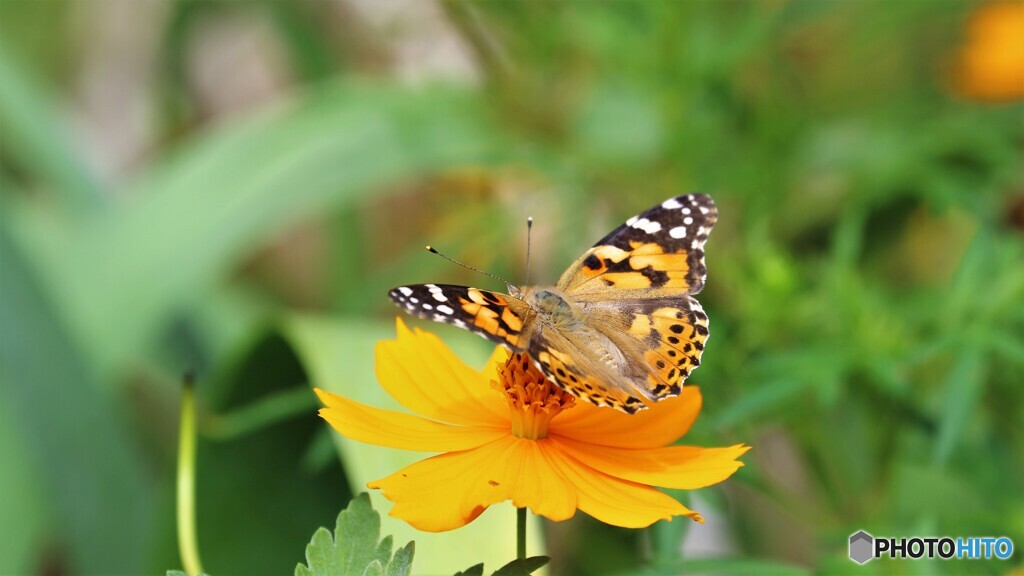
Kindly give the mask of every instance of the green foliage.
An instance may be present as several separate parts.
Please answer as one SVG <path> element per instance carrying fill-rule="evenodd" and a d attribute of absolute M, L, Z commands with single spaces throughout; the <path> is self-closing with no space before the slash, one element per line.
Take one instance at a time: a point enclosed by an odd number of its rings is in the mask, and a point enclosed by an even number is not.
<path fill-rule="evenodd" d="M 306 565 L 300 564 L 295 567 L 295 576 L 368 576 L 372 575 L 405 576 L 409 573 L 414 552 L 414 542 L 410 542 L 392 555 L 392 536 L 387 536 L 380 540 L 380 516 L 372 507 L 367 493 L 362 493 L 351 501 L 347 508 L 339 513 L 333 535 L 323 526 L 316 531 L 306 549 Z"/>

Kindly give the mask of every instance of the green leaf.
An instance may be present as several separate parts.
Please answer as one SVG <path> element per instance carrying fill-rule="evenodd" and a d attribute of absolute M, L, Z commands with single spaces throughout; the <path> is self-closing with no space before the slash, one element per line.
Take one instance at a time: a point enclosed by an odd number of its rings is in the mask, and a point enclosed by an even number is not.
<path fill-rule="evenodd" d="M 5 142 L 4 153 L 22 169 L 50 185 L 48 188 L 69 212 L 82 211 L 99 206 L 105 196 L 93 177 L 62 136 L 63 131 L 56 121 L 59 109 L 49 96 L 9 55 L 0 43 L 0 141 Z"/>
<path fill-rule="evenodd" d="M 487 121 L 479 101 L 471 91 L 435 87 L 417 91 L 386 85 L 350 82 L 320 84 L 289 105 L 272 108 L 192 140 L 143 175 L 119 203 L 75 223 L 51 223 L 38 205 L 24 209 L 17 230 L 39 261 L 79 340 L 91 346 L 91 355 L 106 374 L 141 352 L 152 334 L 207 287 L 228 274 L 260 244 L 303 220 L 395 187 L 397 183 L 460 165 L 486 163 L 491 159 L 499 134 Z"/>
<path fill-rule="evenodd" d="M 454 576 L 483 576 L 484 564 L 480 563 L 469 568 L 464 571 L 461 571 L 454 574 Z"/>
<path fill-rule="evenodd" d="M 70 569 L 76 573 L 142 573 L 145 556 L 151 552 L 156 480 L 146 475 L 146 462 L 139 458 L 125 421 L 112 396 L 97 392 L 100 388 L 81 353 L 67 333 L 59 305 L 53 302 L 27 256 L 8 234 L 6 210 L 0 208 L 0 319 L 0 403 L 12 421 L 4 425 L 16 430 L 16 436 L 40 481 L 40 488 L 51 511 L 59 520 L 61 542 L 70 554 Z"/>
<path fill-rule="evenodd" d="M 178 570 L 169 570 L 166 572 L 166 576 L 190 576 L 186 572 Z M 204 572 L 195 576 L 210 576 Z"/>
<path fill-rule="evenodd" d="M 385 565 L 388 576 L 406 576 L 410 570 L 414 549 L 412 542 L 398 551 L 392 560 L 392 538 L 388 536 L 378 542 L 380 534 L 380 515 L 372 508 L 368 494 L 362 493 L 350 502 L 347 508 L 339 513 L 333 537 L 324 527 L 316 531 L 306 549 L 306 566 L 296 565 L 295 576 L 385 576 Z"/>
<path fill-rule="evenodd" d="M 307 447 L 326 432 L 311 405 L 302 413 L 288 418 L 286 410 L 266 410 L 274 398 L 294 398 L 284 403 L 297 407 L 302 401 L 293 391 L 294 383 L 303 382 L 306 377 L 291 347 L 279 337 L 267 337 L 250 344 L 248 354 L 239 355 L 240 362 L 231 364 L 228 378 L 219 382 L 201 376 L 197 390 L 207 416 L 199 420 L 197 515 L 197 532 L 205 569 L 216 574 L 292 573 L 305 545 L 319 525 L 334 528 L 338 512 L 350 502 L 353 494 L 336 459 L 313 471 L 304 465 Z M 231 424 L 236 413 L 256 415 L 260 410 L 265 413 L 241 427 Z M 174 558 L 176 552 L 172 547 L 163 558 Z M 315 401 L 315 396 L 306 388 L 307 401 Z M 206 435 L 207 428 L 216 435 L 212 438 Z M 244 434 L 227 434 L 233 429 Z"/>
<path fill-rule="evenodd" d="M 389 563 L 385 572 L 385 576 L 407 576 L 411 571 L 412 562 L 415 552 L 415 541 L 410 541 L 406 546 L 396 550 L 394 555 Z"/>
<path fill-rule="evenodd" d="M 523 559 L 517 559 L 507 564 L 493 573 L 493 576 L 528 576 L 548 563 L 550 558 L 543 556 L 536 556 Z"/>
<path fill-rule="evenodd" d="M 37 559 L 39 543 L 47 513 L 45 493 L 39 485 L 38 475 L 27 452 L 28 445 L 20 440 L 19 430 L 16 426 L 15 415 L 7 413 L 7 403 L 0 402 L 0 463 L 0 492 L 3 496 L 4 513 L 0 515 L 0 574 L 27 574 L 32 572 Z M 6 385 L 0 382 L 0 388 Z"/>
<path fill-rule="evenodd" d="M 961 441 L 974 413 L 983 391 L 984 369 L 984 361 L 982 352 L 976 348 L 964 347 L 962 353 L 955 358 L 955 362 L 946 382 L 943 397 L 942 413 L 939 425 L 938 437 L 934 445 L 933 460 L 938 465 L 944 465 L 955 447 Z"/>

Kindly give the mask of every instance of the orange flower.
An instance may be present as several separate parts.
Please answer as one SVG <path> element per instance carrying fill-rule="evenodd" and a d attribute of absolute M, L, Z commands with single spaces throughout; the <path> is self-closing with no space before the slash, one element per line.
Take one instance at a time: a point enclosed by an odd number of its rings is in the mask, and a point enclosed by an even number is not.
<path fill-rule="evenodd" d="M 490 505 L 506 500 L 556 521 L 571 518 L 578 509 L 605 523 L 626 527 L 642 527 L 680 514 L 702 522 L 701 516 L 652 486 L 692 490 L 721 482 L 743 465 L 737 459 L 749 447 L 707 448 L 669 445 L 687 432 L 701 409 L 701 395 L 697 387 L 687 385 L 682 394 L 632 416 L 579 402 L 546 379 L 524 355 L 511 355 L 499 346 L 482 372 L 466 366 L 434 334 L 410 329 L 399 319 L 397 340 L 379 342 L 376 351 L 376 370 L 381 386 L 404 407 L 422 416 L 376 409 L 322 390 L 316 390 L 325 407 L 318 413 L 340 433 L 357 441 L 409 450 L 441 453 L 368 484 L 396 504 L 390 513 L 420 530 L 436 532 L 458 528 L 472 521 Z"/>
<path fill-rule="evenodd" d="M 956 77 L 957 88 L 966 96 L 985 100 L 1010 100 L 1024 97 L 1024 3 L 1016 0 L 994 2 L 981 6 L 973 12 L 967 27 L 967 40 L 960 53 Z"/>

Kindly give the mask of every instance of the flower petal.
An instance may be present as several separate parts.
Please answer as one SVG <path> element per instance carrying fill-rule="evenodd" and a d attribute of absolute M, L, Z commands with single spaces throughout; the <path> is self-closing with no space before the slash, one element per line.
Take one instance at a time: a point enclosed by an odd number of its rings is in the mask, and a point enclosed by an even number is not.
<path fill-rule="evenodd" d="M 598 520 L 608 524 L 630 528 L 640 528 L 648 526 L 659 520 L 671 520 L 673 516 L 683 515 L 704 523 L 700 514 L 687 508 L 673 498 L 649 486 L 613 477 L 585 465 L 560 450 L 551 450 L 560 453 L 560 457 L 550 460 L 558 471 L 576 490 L 579 509 Z"/>
<path fill-rule="evenodd" d="M 571 517 L 577 508 L 575 494 L 570 485 L 554 470 L 545 454 L 545 447 L 539 442 L 508 436 L 476 449 L 439 455 L 416 463 L 380 480 L 368 483 L 368 487 L 382 490 L 385 497 L 395 503 L 390 515 L 404 520 L 416 528 L 425 531 L 436 532 L 454 529 L 469 523 L 491 504 L 510 499 L 516 507 L 529 507 L 533 512 L 558 521 Z"/>
<path fill-rule="evenodd" d="M 477 426 L 454 426 L 430 421 L 417 416 L 370 407 L 336 394 L 316 389 L 317 394 L 326 407 L 318 413 L 341 434 L 351 439 L 366 443 L 408 450 L 431 452 L 440 452 L 471 449 L 510 434 L 507 429 Z"/>
<path fill-rule="evenodd" d="M 382 387 L 405 408 L 431 419 L 449 423 L 491 426 L 508 426 L 508 409 L 501 397 L 490 386 L 491 375 L 496 374 L 494 365 L 489 363 L 483 372 L 472 369 L 464 363 L 435 335 L 418 329 L 411 331 L 399 317 L 397 321 L 397 339 L 378 342 L 376 349 L 376 369 L 378 380 Z"/>
<path fill-rule="evenodd" d="M 611 476 L 649 485 L 680 489 L 697 489 L 721 482 L 733 474 L 743 463 L 735 460 L 748 450 L 749 446 L 739 445 L 723 448 L 705 448 L 689 446 L 672 446 L 639 450 L 593 445 L 565 438 L 549 438 L 563 451 L 588 466 Z"/>
<path fill-rule="evenodd" d="M 697 386 L 685 386 L 679 396 L 663 400 L 642 411 L 630 415 L 605 407 L 597 407 L 585 402 L 577 402 L 575 408 L 563 412 L 551 421 L 550 434 L 576 439 L 592 444 L 626 448 L 648 448 L 666 446 L 687 433 L 700 411 L 703 399 Z"/>

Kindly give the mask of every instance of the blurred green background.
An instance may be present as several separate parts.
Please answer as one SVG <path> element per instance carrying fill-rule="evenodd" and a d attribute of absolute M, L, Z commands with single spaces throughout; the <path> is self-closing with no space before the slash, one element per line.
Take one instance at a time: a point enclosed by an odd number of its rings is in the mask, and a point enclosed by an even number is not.
<path fill-rule="evenodd" d="M 211 574 L 290 574 L 313 530 L 332 523 L 368 463 L 337 457 L 308 385 L 316 380 L 356 396 L 375 389 L 372 343 L 393 334 L 395 310 L 385 295 L 393 285 L 436 281 L 504 288 L 422 252 L 424 243 L 516 282 L 524 276 L 526 215 L 534 215 L 534 278 L 551 283 L 576 256 L 625 218 L 665 198 L 690 190 L 711 193 L 721 218 L 707 246 L 709 278 L 701 299 L 711 319 L 711 340 L 693 382 L 703 386 L 704 410 L 686 444 L 752 444 L 745 466 L 724 485 L 679 496 L 706 515 L 706 526 L 674 522 L 639 531 L 607 528 L 583 516 L 543 528 L 554 574 L 765 573 L 848 574 L 847 537 L 860 528 L 877 535 L 1009 536 L 1019 548 L 1010 562 L 874 561 L 857 574 L 1006 574 L 1023 566 L 1024 520 L 1024 110 L 1020 102 L 990 103 L 959 96 L 951 76 L 974 3 L 946 1 L 495 2 L 2 0 L 0 12 L 0 574 L 157 574 L 179 566 L 175 542 L 173 482 L 180 374 L 193 366 L 200 378 L 199 540 Z M 486 356 L 487 344 L 448 327 L 430 326 L 476 362 Z"/>

